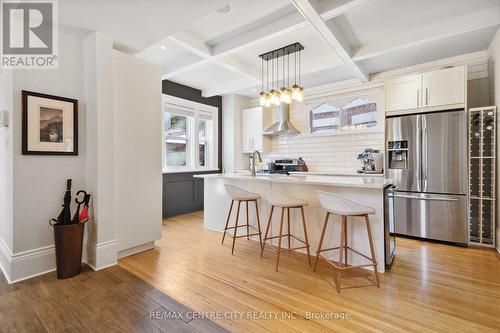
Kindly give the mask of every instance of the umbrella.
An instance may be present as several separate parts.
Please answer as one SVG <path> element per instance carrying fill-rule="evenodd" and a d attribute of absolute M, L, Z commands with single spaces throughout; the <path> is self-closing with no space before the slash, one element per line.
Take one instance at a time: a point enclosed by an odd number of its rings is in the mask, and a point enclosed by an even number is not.
<path fill-rule="evenodd" d="M 91 196 L 91 195 L 86 193 L 84 199 L 84 206 L 81 213 L 80 214 L 79 219 L 79 223 L 84 223 L 89 220 L 89 216 L 88 212 L 89 208 L 89 203 Z"/>
<path fill-rule="evenodd" d="M 76 196 L 75 201 L 77 204 L 77 208 L 76 210 L 73 218 L 72 221 L 73 224 L 76 224 L 80 222 L 79 218 L 80 214 L 80 208 L 82 204 L 84 204 L 87 194 L 87 192 L 83 190 L 81 190 L 77 192 Z M 80 201 L 78 198 L 80 194 L 84 194 L 83 195 Z"/>
<path fill-rule="evenodd" d="M 67 186 L 62 206 L 63 208 L 57 219 L 57 224 L 63 225 L 66 224 L 70 224 L 71 222 L 71 214 L 70 207 L 71 197 L 71 193 L 72 179 L 67 179 Z"/>

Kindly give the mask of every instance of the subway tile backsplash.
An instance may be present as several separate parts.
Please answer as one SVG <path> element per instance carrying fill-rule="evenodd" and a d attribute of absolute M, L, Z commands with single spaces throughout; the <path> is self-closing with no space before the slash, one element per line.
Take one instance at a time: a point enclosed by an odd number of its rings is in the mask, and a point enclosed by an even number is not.
<path fill-rule="evenodd" d="M 309 119 L 307 111 L 304 104 L 294 107 L 290 111 L 290 120 L 295 127 L 301 132 L 297 135 L 272 137 L 272 148 L 270 152 L 262 155 L 264 162 L 269 162 L 281 158 L 294 158 L 303 157 L 310 172 L 345 173 L 350 174 L 361 168 L 361 162 L 357 160 L 357 156 L 366 148 L 380 149 L 383 153 L 384 143 L 384 134 L 383 123 L 379 131 L 365 131 L 356 133 L 354 129 L 352 133 L 346 132 L 329 135 L 324 133 L 311 134 L 309 127 Z"/>
<path fill-rule="evenodd" d="M 383 150 L 384 144 L 384 133 L 369 133 L 334 135 L 324 136 L 326 135 L 315 136 L 308 134 L 301 134 L 293 136 L 284 136 L 274 137 L 272 143 L 272 151 L 263 155 L 265 162 L 272 161 L 279 158 L 294 158 L 303 157 L 307 164 L 309 171 L 315 172 L 348 173 L 353 173 L 361 167 L 361 163 L 356 159 L 358 154 L 368 147 Z"/>

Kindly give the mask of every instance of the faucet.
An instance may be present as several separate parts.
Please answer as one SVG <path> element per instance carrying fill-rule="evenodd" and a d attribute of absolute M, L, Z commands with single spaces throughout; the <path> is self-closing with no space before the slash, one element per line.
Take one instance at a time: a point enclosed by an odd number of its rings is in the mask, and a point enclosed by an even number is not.
<path fill-rule="evenodd" d="M 255 159 L 255 154 L 257 153 L 259 161 L 260 162 L 262 162 L 262 159 L 259 151 L 255 150 L 255 151 L 251 153 L 252 160 L 251 171 L 251 176 L 256 176 L 256 171 L 255 164 L 256 166 Z"/>

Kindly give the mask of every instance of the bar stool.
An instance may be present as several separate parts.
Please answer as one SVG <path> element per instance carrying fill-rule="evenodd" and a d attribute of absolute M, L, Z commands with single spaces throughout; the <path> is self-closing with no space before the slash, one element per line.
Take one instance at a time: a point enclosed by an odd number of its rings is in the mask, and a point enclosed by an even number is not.
<path fill-rule="evenodd" d="M 246 237 L 250 240 L 250 236 L 254 236 L 259 235 L 259 241 L 261 249 L 262 247 L 262 241 L 261 234 L 260 221 L 257 200 L 261 198 L 259 194 L 247 191 L 235 185 L 225 184 L 226 191 L 232 201 L 225 226 L 224 233 L 222 239 L 222 243 L 223 245 L 227 230 L 234 229 L 232 244 L 232 249 L 231 254 L 235 253 L 234 252 L 236 238 Z M 249 224 L 249 202 L 254 202 L 256 211 L 257 229 Z M 240 206 L 243 201 L 246 205 L 246 224 L 242 225 L 238 225 L 239 220 Z M 228 227 L 233 207 L 233 205 L 236 200 L 238 203 L 237 214 L 235 224 L 233 227 Z M 237 236 L 237 230 L 242 227 L 246 227 L 246 234 Z M 254 229 L 257 233 L 250 234 L 250 228 Z"/>
<path fill-rule="evenodd" d="M 268 223 L 266 230 L 261 252 L 261 258 L 263 254 L 266 241 L 278 238 L 276 269 L 277 272 L 280 258 L 280 254 L 283 250 L 281 246 L 283 237 L 287 236 L 288 242 L 288 251 L 302 249 L 306 249 L 307 251 L 309 267 L 311 264 L 309 246 L 304 214 L 304 206 L 309 204 L 307 201 L 302 199 L 291 196 L 284 192 L 269 188 L 264 188 L 268 193 L 268 201 L 271 206 Z M 290 233 L 290 208 L 297 208 L 301 210 L 302 223 L 304 231 L 304 240 L 298 238 Z M 281 208 L 280 229 L 278 236 L 268 237 L 269 231 L 271 224 L 273 212 L 275 207 Z M 288 233 L 283 236 L 283 228 L 285 208 L 287 211 L 287 219 Z M 291 238 L 292 238 L 306 245 L 298 247 L 291 248 Z"/>
<path fill-rule="evenodd" d="M 321 234 L 314 267 L 315 272 L 320 257 L 324 258 L 329 263 L 335 267 L 338 271 L 336 280 L 335 278 L 337 292 L 340 292 L 342 273 L 344 270 L 363 267 L 373 266 L 376 283 L 373 284 L 380 287 L 375 253 L 368 215 L 376 213 L 373 208 L 359 204 L 337 194 L 327 192 L 317 191 L 317 195 L 322 206 L 327 212 Z M 347 243 L 347 217 L 364 217 L 367 231 L 371 254 L 371 258 L 349 247 Z M 326 249 L 322 248 L 324 238 L 327 227 L 330 214 L 339 215 L 342 219 L 341 229 L 340 246 Z M 347 262 L 347 251 L 348 249 L 361 256 L 369 260 L 369 264 L 350 266 Z M 323 257 L 320 253 L 326 251 L 335 250 L 339 248 L 339 258 L 338 265 Z"/>

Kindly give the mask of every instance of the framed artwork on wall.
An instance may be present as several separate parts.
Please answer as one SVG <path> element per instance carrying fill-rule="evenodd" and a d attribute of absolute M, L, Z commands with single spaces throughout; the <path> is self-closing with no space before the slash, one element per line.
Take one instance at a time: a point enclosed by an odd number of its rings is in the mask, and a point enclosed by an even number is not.
<path fill-rule="evenodd" d="M 78 155 L 78 101 L 73 99 L 22 90 L 22 155 Z"/>

